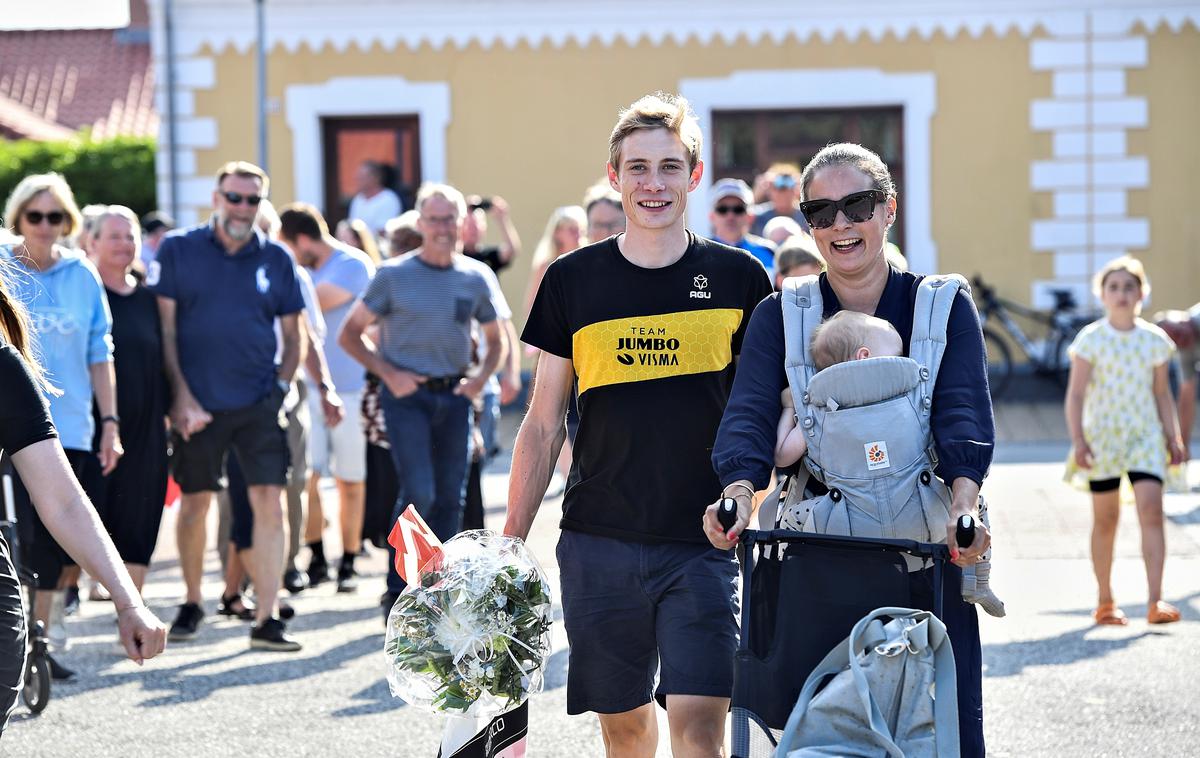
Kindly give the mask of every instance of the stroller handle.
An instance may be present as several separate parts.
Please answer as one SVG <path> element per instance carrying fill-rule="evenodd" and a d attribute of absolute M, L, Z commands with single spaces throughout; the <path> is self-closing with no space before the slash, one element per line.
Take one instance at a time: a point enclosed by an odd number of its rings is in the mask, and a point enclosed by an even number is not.
<path fill-rule="evenodd" d="M 886 551 L 907 553 L 915 557 L 946 561 L 950 561 L 949 548 L 944 544 L 926 543 L 913 540 L 878 538 L 867 538 L 844 535 L 828 535 L 781 529 L 771 530 L 758 530 L 746 529 L 741 536 L 741 542 L 748 548 L 756 543 L 770 544 L 789 543 L 801 543 L 822 546 L 870 551 Z"/>

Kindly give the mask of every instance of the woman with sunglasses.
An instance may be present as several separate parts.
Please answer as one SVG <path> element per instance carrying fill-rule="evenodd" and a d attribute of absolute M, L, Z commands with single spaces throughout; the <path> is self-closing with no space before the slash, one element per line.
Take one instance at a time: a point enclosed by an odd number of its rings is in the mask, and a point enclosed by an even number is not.
<path fill-rule="evenodd" d="M 0 256 L 12 262 L 14 293 L 30 311 L 33 337 L 51 383 L 62 393 L 48 395 L 50 413 L 70 465 L 81 482 L 94 478 L 97 467 L 106 476 L 114 470 L 122 454 L 116 400 L 110 313 L 98 272 L 82 252 L 62 243 L 81 228 L 82 219 L 70 187 L 62 176 L 54 173 L 24 177 L 5 204 L 4 222 L 8 230 L 22 237 L 20 242 L 0 248 Z M 15 482 L 18 515 L 22 522 L 22 549 L 28 565 L 38 573 L 34 616 L 48 624 L 55 593 L 77 582 L 79 569 L 37 518 L 21 480 Z M 74 673 L 52 660 L 51 669 L 55 679 L 69 679 Z M 100 427 L 97 431 L 92 412 L 93 396 L 100 413 Z M 94 438 L 98 436 L 97 453 L 92 453 Z"/>
<path fill-rule="evenodd" d="M 938 462 L 936 472 L 953 493 L 947 532 L 953 545 L 954 523 L 961 514 L 975 514 L 978 527 L 974 544 L 956 551 L 943 585 L 943 617 L 954 649 L 958 684 L 961 755 L 984 756 L 981 691 L 981 658 L 976 607 L 964 602 L 957 590 L 961 567 L 975 563 L 990 544 L 990 534 L 978 520 L 977 505 L 980 486 L 992 460 L 994 425 L 986 376 L 986 362 L 980 323 L 969 292 L 958 291 L 947 325 L 947 344 L 933 394 L 932 423 Z M 844 309 L 874 315 L 891 323 L 902 336 L 906 354 L 912 332 L 915 297 L 922 275 L 902 271 L 889 264 L 885 252 L 888 232 L 898 212 L 896 190 L 889 171 L 878 155 L 856 144 L 828 145 L 814 157 L 801 175 L 802 209 L 827 268 L 819 277 L 825 319 Z M 739 518 L 729 535 L 734 537 L 748 525 L 753 507 L 748 492 L 765 489 L 771 474 L 777 421 L 781 410 L 781 392 L 786 388 L 784 331 L 780 295 L 774 294 L 758 305 L 748 325 L 735 382 L 714 447 L 713 460 L 726 496 L 738 500 Z M 705 532 L 716 547 L 729 548 L 734 544 L 716 521 L 715 507 L 705 515 Z M 916 578 L 913 602 L 932 609 L 932 582 Z"/>

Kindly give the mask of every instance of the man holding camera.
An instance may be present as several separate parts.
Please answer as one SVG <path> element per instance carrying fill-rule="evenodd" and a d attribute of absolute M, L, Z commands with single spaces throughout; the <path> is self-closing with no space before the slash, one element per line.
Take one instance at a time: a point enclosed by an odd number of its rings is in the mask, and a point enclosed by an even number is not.
<path fill-rule="evenodd" d="M 508 205 L 501 196 L 482 197 L 475 194 L 467 197 L 468 212 L 462 223 L 462 251 L 464 255 L 484 263 L 497 273 L 507 267 L 520 252 L 521 244 L 519 236 L 510 218 Z M 487 233 L 489 215 L 493 216 L 498 224 L 501 241 L 500 245 L 484 245 L 483 241 Z"/>

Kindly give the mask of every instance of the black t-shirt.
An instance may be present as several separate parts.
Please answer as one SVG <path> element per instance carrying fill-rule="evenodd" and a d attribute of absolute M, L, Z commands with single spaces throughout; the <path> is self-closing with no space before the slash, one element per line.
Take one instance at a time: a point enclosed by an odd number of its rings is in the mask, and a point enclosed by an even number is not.
<path fill-rule="evenodd" d="M 130 294 L 120 294 L 106 287 L 106 293 L 111 312 L 118 413 L 121 419 L 120 431 L 123 441 L 136 443 L 149 442 L 164 434 L 164 420 L 168 403 L 168 385 L 163 367 L 161 327 L 156 295 L 139 284 Z M 97 439 L 100 430 L 97 411 Z"/>
<path fill-rule="evenodd" d="M 48 407 L 28 367 L 16 349 L 10 345 L 0 342 L 0 453 L 9 456 L 34 443 L 57 437 L 57 433 L 50 418 Z"/>
<path fill-rule="evenodd" d="M 704 508 L 719 497 L 720 487 L 711 464 L 711 448 L 728 396 L 747 320 L 757 303 L 773 290 L 761 263 L 744 251 L 690 235 L 689 248 L 677 262 L 658 270 L 639 267 L 621 255 L 617 236 L 580 249 L 549 264 L 521 339 L 537 348 L 573 361 L 579 395 L 580 425 L 573 451 L 580 481 L 566 492 L 562 528 L 642 542 L 679 541 L 705 543 L 700 524 Z"/>
<path fill-rule="evenodd" d="M 511 257 L 508 261 L 502 260 L 501 253 L 501 248 L 498 246 L 485 246 L 474 250 L 463 250 L 464 255 L 483 263 L 497 273 L 508 267 L 511 263 Z"/>

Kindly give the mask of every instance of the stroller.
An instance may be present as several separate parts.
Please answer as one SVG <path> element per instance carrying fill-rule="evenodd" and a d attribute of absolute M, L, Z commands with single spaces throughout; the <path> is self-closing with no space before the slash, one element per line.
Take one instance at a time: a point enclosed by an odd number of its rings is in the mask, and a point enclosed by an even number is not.
<path fill-rule="evenodd" d="M 9 547 L 11 558 L 22 586 L 26 594 L 27 651 L 23 686 L 20 693 L 22 700 L 33 715 L 39 714 L 47 707 L 51 692 L 51 675 L 48 658 L 48 640 L 43 622 L 35 620 L 33 610 L 33 589 L 36 585 L 37 575 L 21 565 L 20 540 L 14 496 L 13 482 L 15 474 L 9 460 L 0 457 L 0 492 L 3 498 L 3 510 L 0 514 L 0 530 Z"/>
<path fill-rule="evenodd" d="M 732 705 L 732 757 L 737 758 L 767 758 L 772 755 L 807 676 L 832 648 L 843 640 L 858 620 L 875 609 L 888 606 L 912 607 L 912 591 L 905 555 L 932 562 L 934 614 L 941 617 L 943 568 L 950 555 L 947 546 L 911 541 L 822 535 L 784 530 L 758 531 L 748 529 L 741 534 L 739 550 L 742 570 L 741 641 L 735 657 Z"/>

